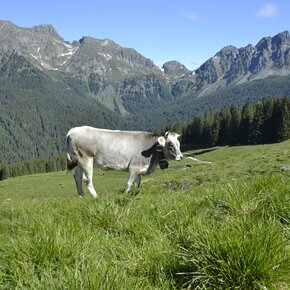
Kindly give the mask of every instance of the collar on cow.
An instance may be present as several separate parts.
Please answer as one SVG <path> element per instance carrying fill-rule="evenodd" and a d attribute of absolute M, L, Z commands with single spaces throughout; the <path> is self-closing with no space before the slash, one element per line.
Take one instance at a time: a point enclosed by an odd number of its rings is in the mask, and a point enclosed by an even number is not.
<path fill-rule="evenodd" d="M 163 152 L 163 147 L 157 144 L 157 153 L 159 161 L 159 165 L 162 170 L 167 169 L 169 165 L 169 164 L 165 158 Z"/>

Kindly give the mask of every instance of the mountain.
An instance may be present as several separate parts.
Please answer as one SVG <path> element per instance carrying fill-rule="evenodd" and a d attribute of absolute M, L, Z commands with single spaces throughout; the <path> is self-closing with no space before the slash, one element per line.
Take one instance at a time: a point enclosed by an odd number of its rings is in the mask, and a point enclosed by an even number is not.
<path fill-rule="evenodd" d="M 218 87 L 225 86 L 233 83 L 238 84 L 244 83 L 252 80 L 263 79 L 269 76 L 278 75 L 288 75 L 290 72 L 290 36 L 288 30 L 273 37 L 274 38 L 268 37 L 261 39 L 256 46 L 250 45 L 239 49 L 233 46 L 228 46 L 219 51 L 216 55 L 208 60 L 199 68 L 195 72 L 194 85 L 202 91 L 209 88 L 214 90 Z"/>
<path fill-rule="evenodd" d="M 185 120 L 209 108 L 216 109 L 223 105 L 235 102 L 241 105 L 248 100 L 258 100 L 265 96 L 279 96 L 290 95 L 289 81 L 290 71 L 290 39 L 289 32 L 282 32 L 273 37 L 265 37 L 255 46 L 251 45 L 241 48 L 227 45 L 193 72 L 177 61 L 169 61 L 159 68 L 149 59 L 143 56 L 132 48 L 125 48 L 108 39 L 100 40 L 85 36 L 71 43 L 64 40 L 51 25 L 40 25 L 29 28 L 19 27 L 8 21 L 0 21 L 0 162 L 15 161 L 56 154 L 64 150 L 64 135 L 70 127 L 85 124 L 100 127 L 128 129 L 141 129 L 151 130 L 167 124 Z"/>
<path fill-rule="evenodd" d="M 120 93 L 126 94 L 127 86 L 131 86 L 127 80 L 140 83 L 143 76 L 150 83 L 159 82 L 161 72 L 159 68 L 154 65 L 152 61 L 142 56 L 133 49 L 123 48 L 112 41 L 107 39 L 103 40 L 99 40 L 89 37 L 85 37 L 70 44 L 62 39 L 51 25 L 41 25 L 26 29 L 18 27 L 9 22 L 0 21 L 0 41 L 1 39 L 0 51 L 9 55 L 16 53 L 23 56 L 29 61 L 41 70 L 49 72 L 50 74 L 60 72 L 63 81 L 70 85 L 84 80 L 87 91 L 86 93 L 92 96 L 97 96 L 98 101 L 102 103 L 110 109 L 125 115 L 131 109 L 126 107 L 127 102 L 121 99 Z M 143 86 L 146 94 L 147 85 Z M 148 90 L 154 90 L 154 88 L 148 88 Z"/>

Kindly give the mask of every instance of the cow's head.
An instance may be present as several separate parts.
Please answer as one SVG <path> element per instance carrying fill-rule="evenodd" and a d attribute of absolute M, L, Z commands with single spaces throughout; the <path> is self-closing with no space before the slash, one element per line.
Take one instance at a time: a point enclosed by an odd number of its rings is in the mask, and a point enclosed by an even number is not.
<path fill-rule="evenodd" d="M 166 132 L 164 136 L 159 137 L 158 139 L 159 147 L 160 145 L 163 149 L 163 152 L 165 159 L 171 160 L 170 159 L 180 160 L 184 157 L 183 156 L 180 150 L 180 143 L 178 139 L 178 138 L 180 135 L 176 133 L 170 132 Z"/>

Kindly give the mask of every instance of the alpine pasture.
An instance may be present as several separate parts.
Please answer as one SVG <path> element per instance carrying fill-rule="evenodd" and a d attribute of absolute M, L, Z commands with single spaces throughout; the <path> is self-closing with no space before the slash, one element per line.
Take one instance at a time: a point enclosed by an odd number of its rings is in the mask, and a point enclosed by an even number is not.
<path fill-rule="evenodd" d="M 150 176 L 143 177 L 141 189 L 123 193 L 127 177 L 125 172 L 94 170 L 94 183 L 100 196 L 95 200 L 87 193 L 83 199 L 78 199 L 72 174 L 60 172 L 9 178 L 0 182 L 0 289 L 228 289 L 290 289 L 290 171 L 278 171 L 281 166 L 290 165 L 290 140 L 278 144 L 213 148 L 184 151 L 185 157 L 181 162 L 171 161 L 168 170 L 158 170 Z M 192 157 L 213 163 L 199 163 L 187 157 Z"/>

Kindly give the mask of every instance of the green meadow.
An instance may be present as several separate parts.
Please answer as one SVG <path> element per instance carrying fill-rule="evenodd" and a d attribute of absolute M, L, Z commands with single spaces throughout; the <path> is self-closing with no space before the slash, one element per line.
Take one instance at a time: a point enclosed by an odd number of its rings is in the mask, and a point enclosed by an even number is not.
<path fill-rule="evenodd" d="M 163 171 L 159 169 L 151 175 L 142 178 L 142 188 L 123 193 L 127 180 L 127 172 L 95 170 L 93 181 L 99 196 L 95 201 L 88 193 L 81 200 L 77 195 L 72 173 L 59 172 L 10 178 L 0 182 L 0 289 L 212 289 L 272 289 L 285 290 L 290 288 L 290 171 L 279 171 L 280 166 L 290 165 L 290 140 L 281 143 L 266 145 L 210 148 L 184 151 L 185 157 L 181 162 L 171 161 L 168 169 Z M 199 163 L 189 157 L 195 158 L 212 163 Z"/>

